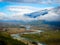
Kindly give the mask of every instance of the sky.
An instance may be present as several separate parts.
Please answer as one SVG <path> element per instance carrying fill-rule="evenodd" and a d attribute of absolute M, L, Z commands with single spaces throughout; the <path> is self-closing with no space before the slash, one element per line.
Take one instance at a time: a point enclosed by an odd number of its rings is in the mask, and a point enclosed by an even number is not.
<path fill-rule="evenodd" d="M 45 19 L 45 20 L 51 21 L 52 20 L 52 21 L 57 21 L 59 19 L 60 15 L 59 16 L 57 16 L 57 13 L 54 13 L 54 12 L 53 13 L 52 12 L 49 12 L 50 13 L 44 16 L 40 16 L 36 18 L 29 18 L 29 17 L 25 17 L 24 14 L 29 14 L 40 10 L 45 10 L 46 9 L 50 10 L 50 9 L 60 6 L 60 0 L 0 0 L 0 20 L 23 20 L 26 21 L 26 20 L 35 20 L 35 19 L 40 19 L 40 20 L 43 19 L 43 20 Z M 51 15 L 48 15 L 51 14 Z M 60 11 L 60 10 L 59 10 Z M 53 14 L 54 13 L 54 14 Z"/>

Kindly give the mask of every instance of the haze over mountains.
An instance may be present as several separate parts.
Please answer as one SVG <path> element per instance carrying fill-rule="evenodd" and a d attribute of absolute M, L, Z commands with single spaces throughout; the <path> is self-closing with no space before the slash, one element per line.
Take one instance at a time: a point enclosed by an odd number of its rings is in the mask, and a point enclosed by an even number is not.
<path fill-rule="evenodd" d="M 24 19 L 24 17 L 27 18 L 27 20 L 21 20 L 22 19 L 17 20 L 13 19 L 14 20 L 10 20 L 9 17 L 7 18 L 3 16 L 3 17 L 7 19 L 8 20 L 0 19 L 0 23 L 4 23 L 1 25 L 6 24 L 11 24 L 18 25 L 16 24 L 20 25 L 18 24 L 23 24 L 36 25 L 36 26 L 39 25 L 46 24 L 55 26 L 60 27 L 60 7 L 55 7 L 57 8 L 53 8 L 49 10 L 48 9 L 40 10 L 33 12 L 24 14 L 23 16 L 24 16 L 23 19 Z M 19 17 L 17 14 L 17 19 Z M 2 18 L 1 15 L 0 17 Z M 15 18 L 15 17 L 14 16 L 14 18 Z"/>

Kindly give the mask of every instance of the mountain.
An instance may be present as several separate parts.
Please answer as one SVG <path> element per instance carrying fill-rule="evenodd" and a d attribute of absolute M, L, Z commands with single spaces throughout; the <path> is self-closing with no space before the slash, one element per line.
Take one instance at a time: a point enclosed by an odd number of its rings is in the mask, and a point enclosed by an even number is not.
<path fill-rule="evenodd" d="M 18 27 L 21 25 L 29 25 L 27 24 L 35 26 L 39 26 L 46 27 L 44 26 L 49 25 L 51 29 L 52 28 L 60 28 L 60 7 L 55 7 L 57 8 L 53 8 L 49 10 L 47 10 L 47 9 L 34 12 L 28 14 L 24 14 L 25 17 L 29 17 L 30 19 L 34 18 L 33 19 L 37 18 L 37 19 L 37 20 L 26 21 L 22 20 L 0 20 L 0 25 L 1 23 L 0 27 L 1 25 L 6 26 L 6 25 L 11 27 L 12 25 Z M 40 17 L 38 18 L 36 17 Z"/>
<path fill-rule="evenodd" d="M 27 23 L 21 20 L 0 20 L 0 27 L 20 27 L 20 25 L 25 25 Z"/>
<path fill-rule="evenodd" d="M 28 25 L 35 26 L 41 28 L 47 28 L 55 30 L 58 30 L 56 29 L 60 30 L 60 22 L 52 21 L 48 22 L 50 21 L 40 20 L 35 20 L 27 23 L 30 24 Z"/>
<path fill-rule="evenodd" d="M 28 23 L 29 24 L 35 26 L 42 26 L 40 25 L 44 26 L 49 25 L 51 27 L 49 28 L 60 29 L 60 7 L 55 7 L 57 8 L 53 8 L 50 10 L 44 10 L 40 12 L 40 11 L 32 13 L 28 15 L 29 14 L 25 15 L 31 18 L 36 18 L 42 15 L 43 19 L 43 20 L 38 20 L 40 19 L 34 20 Z M 39 18 L 41 19 L 41 17 Z M 44 16 L 45 16 L 45 17 L 44 18 Z"/>

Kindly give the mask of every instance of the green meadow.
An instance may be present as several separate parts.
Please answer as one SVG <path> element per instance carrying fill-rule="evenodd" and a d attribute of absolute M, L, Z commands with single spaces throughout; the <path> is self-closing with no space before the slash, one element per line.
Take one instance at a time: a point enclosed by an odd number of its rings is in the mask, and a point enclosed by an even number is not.
<path fill-rule="evenodd" d="M 55 31 L 51 30 L 47 30 L 47 31 L 35 34 L 25 34 L 21 35 L 21 36 L 31 40 L 32 41 L 37 41 L 43 43 L 45 43 L 47 45 L 60 45 L 60 31 L 59 30 Z"/>

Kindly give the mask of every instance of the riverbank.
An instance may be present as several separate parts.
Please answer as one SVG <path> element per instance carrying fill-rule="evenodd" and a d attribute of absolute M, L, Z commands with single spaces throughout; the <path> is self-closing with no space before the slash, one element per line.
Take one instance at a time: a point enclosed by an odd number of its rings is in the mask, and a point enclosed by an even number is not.
<path fill-rule="evenodd" d="M 21 36 L 29 39 L 34 41 L 38 41 L 42 43 L 45 43 L 47 45 L 60 45 L 60 31 L 56 31 L 48 30 L 49 31 L 42 32 L 39 34 L 25 34 L 21 35 Z"/>
<path fill-rule="evenodd" d="M 0 32 L 0 45 L 26 45 L 26 44 L 19 40 L 13 39 L 10 35 L 9 33 L 5 32 Z"/>
<path fill-rule="evenodd" d="M 11 36 L 13 39 L 16 39 L 21 41 L 24 42 L 25 44 L 28 44 L 28 45 L 33 45 L 32 42 L 33 42 L 33 39 L 31 40 L 27 38 L 23 37 L 20 36 L 24 34 L 36 34 L 36 33 L 44 32 L 42 30 L 35 30 L 35 31 L 31 31 L 31 32 L 29 31 L 29 32 L 24 32 L 24 33 L 11 34 Z M 42 45 L 40 42 L 34 41 L 37 45 Z M 34 45 L 36 45 L 34 44 Z"/>

